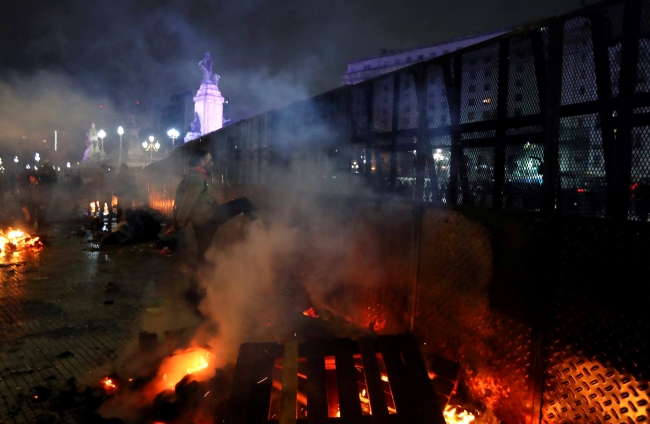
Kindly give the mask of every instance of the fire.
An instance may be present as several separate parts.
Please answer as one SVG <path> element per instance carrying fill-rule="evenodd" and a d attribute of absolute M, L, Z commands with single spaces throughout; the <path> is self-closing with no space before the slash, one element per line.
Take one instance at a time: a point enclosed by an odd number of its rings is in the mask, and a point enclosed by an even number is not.
<path fill-rule="evenodd" d="M 310 307 L 310 308 L 304 311 L 303 310 L 303 315 L 308 316 L 314 318 L 318 318 L 317 313 L 316 315 L 315 311 L 313 307 Z"/>
<path fill-rule="evenodd" d="M 102 381 L 103 388 L 108 392 L 116 390 L 117 388 L 116 384 L 114 383 L 112 379 L 107 377 L 103 380 Z"/>
<path fill-rule="evenodd" d="M 10 228 L 6 234 L 0 228 L 0 252 L 3 252 L 8 249 L 13 250 L 20 250 L 29 247 L 40 247 L 42 244 L 39 238 L 28 235 L 19 230 L 14 230 Z"/>
<path fill-rule="evenodd" d="M 475 420 L 475 416 L 471 413 L 464 410 L 458 413 L 455 411 L 461 407 L 453 407 L 453 408 L 449 405 L 447 405 L 443 413 L 445 420 L 447 424 L 467 424 L 471 423 Z"/>
<path fill-rule="evenodd" d="M 177 383 L 183 379 L 186 375 L 193 375 L 198 380 L 206 379 L 212 376 L 210 369 L 211 354 L 207 351 L 203 349 L 190 349 L 186 350 L 180 350 L 168 357 L 162 362 L 158 372 L 158 377 L 153 381 L 150 394 L 154 396 L 166 389 L 174 389 Z"/>

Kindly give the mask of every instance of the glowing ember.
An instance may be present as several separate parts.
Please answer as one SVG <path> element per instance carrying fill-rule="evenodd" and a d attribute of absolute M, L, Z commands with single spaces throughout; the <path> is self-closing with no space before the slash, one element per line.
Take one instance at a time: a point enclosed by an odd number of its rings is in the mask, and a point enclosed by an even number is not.
<path fill-rule="evenodd" d="M 474 421 L 475 417 L 473 414 L 463 410 L 457 413 L 456 410 L 461 408 L 459 407 L 453 407 L 447 405 L 443 413 L 445 420 L 447 424 L 468 424 Z"/>
<path fill-rule="evenodd" d="M 109 378 L 105 378 L 102 382 L 103 386 L 104 386 L 105 390 L 109 391 L 117 389 L 117 387 L 113 381 Z"/>
<path fill-rule="evenodd" d="M 310 308 L 304 311 L 303 310 L 303 315 L 308 316 L 314 318 L 318 318 L 317 313 L 316 315 L 315 311 L 313 307 L 310 307 Z"/>
<path fill-rule="evenodd" d="M 6 234 L 0 228 L 0 252 L 4 252 L 6 250 L 20 250 L 29 247 L 39 247 L 43 245 L 39 238 L 28 235 L 19 230 L 14 230 L 10 228 Z"/>

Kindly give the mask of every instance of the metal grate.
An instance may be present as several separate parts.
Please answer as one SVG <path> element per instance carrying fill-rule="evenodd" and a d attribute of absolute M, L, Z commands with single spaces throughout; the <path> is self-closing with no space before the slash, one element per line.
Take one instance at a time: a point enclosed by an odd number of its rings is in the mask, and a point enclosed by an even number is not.
<path fill-rule="evenodd" d="M 393 108 L 394 97 L 393 94 L 394 89 L 393 78 L 383 78 L 373 84 L 374 91 L 373 104 L 374 127 L 376 132 L 386 132 L 392 130 Z"/>
<path fill-rule="evenodd" d="M 460 197 L 459 204 L 487 207 L 492 206 L 492 198 L 494 178 L 494 148 L 486 147 L 480 148 L 467 148 L 463 149 L 463 162 L 460 167 L 459 175 Z"/>
<path fill-rule="evenodd" d="M 504 179 L 503 202 L 504 208 L 534 211 L 539 211 L 541 208 L 541 190 L 543 167 L 544 156 L 543 145 L 532 143 L 527 143 L 523 145 L 506 146 L 506 159 Z"/>
<path fill-rule="evenodd" d="M 566 105 L 586 102 L 597 99 L 596 81 L 592 38 L 591 33 L 591 21 L 586 18 L 577 18 L 565 22 L 564 29 L 563 62 L 561 105 Z"/>
<path fill-rule="evenodd" d="M 647 222 L 650 214 L 650 127 L 637 127 L 632 129 L 632 153 L 631 176 L 631 202 L 629 219 Z"/>
<path fill-rule="evenodd" d="M 533 115 L 540 113 L 540 102 L 538 90 L 538 85 L 535 74 L 535 62 L 531 36 L 526 35 L 510 39 L 509 83 L 508 92 L 508 117 L 513 117 Z"/>
<path fill-rule="evenodd" d="M 428 67 L 427 103 L 427 119 L 429 123 L 428 127 L 430 128 L 446 126 L 450 125 L 450 117 L 447 93 L 443 77 L 443 69 L 439 66 L 432 65 Z"/>
<path fill-rule="evenodd" d="M 563 213 L 570 215 L 593 216 L 603 216 L 605 204 L 605 180 L 602 143 L 597 115 L 582 115 L 566 118 L 561 118 L 560 123 L 559 161 L 560 181 L 561 186 L 559 203 Z"/>
<path fill-rule="evenodd" d="M 462 55 L 462 67 L 463 71 L 461 89 L 460 122 L 465 123 L 483 121 L 496 119 L 496 114 L 498 99 L 498 69 L 499 45 L 495 44 L 480 50 Z"/>
<path fill-rule="evenodd" d="M 414 75 L 413 72 L 406 72 L 398 74 L 399 88 L 399 118 L 398 125 L 399 129 L 408 129 L 417 128 L 419 124 L 418 122 L 419 116 Z"/>

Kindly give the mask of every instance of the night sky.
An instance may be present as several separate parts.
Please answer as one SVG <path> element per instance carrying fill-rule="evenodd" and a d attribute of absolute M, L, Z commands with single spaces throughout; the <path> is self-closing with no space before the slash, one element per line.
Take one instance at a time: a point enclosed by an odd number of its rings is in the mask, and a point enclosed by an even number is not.
<path fill-rule="evenodd" d="M 541 2 L 510 0 L 295 0 L 273 1 L 263 0 L 205 1 L 182 0 L 98 1 L 67 0 L 45 1 L 16 1 L 6 0 L 0 7 L 0 149 L 14 145 L 22 139 L 43 141 L 54 128 L 65 129 L 83 145 L 83 135 L 91 121 L 101 121 L 101 113 L 126 113 L 138 101 L 167 100 L 172 93 L 198 89 L 202 74 L 198 64 L 207 50 L 212 54 L 215 72 L 221 75 L 220 89 L 230 100 L 233 118 L 239 119 L 338 87 L 348 61 L 378 54 L 380 49 L 396 50 L 429 44 L 464 35 L 533 21 L 579 8 L 579 0 L 548 0 Z"/>

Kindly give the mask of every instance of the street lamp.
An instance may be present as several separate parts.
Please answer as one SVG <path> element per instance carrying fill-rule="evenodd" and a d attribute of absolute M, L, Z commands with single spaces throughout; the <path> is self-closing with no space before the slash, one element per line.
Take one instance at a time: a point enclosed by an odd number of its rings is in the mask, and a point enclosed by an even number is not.
<path fill-rule="evenodd" d="M 97 135 L 101 140 L 101 152 L 104 152 L 103 141 L 106 135 L 105 131 L 102 129 L 101 128 Z"/>
<path fill-rule="evenodd" d="M 151 162 L 153 159 L 153 153 L 154 151 L 158 151 L 160 147 L 160 143 L 157 141 L 154 142 L 154 136 L 149 136 L 147 141 L 143 141 L 142 145 L 143 147 L 146 151 L 150 151 L 150 156 Z"/>
<path fill-rule="evenodd" d="M 120 137 L 119 156 L 119 163 L 121 166 L 122 160 L 122 137 L 124 133 L 124 130 L 122 126 L 119 126 L 117 131 Z"/>
<path fill-rule="evenodd" d="M 39 153 L 35 153 L 35 155 L 34 160 L 38 163 L 40 161 L 40 157 Z"/>
<path fill-rule="evenodd" d="M 173 147 L 175 143 L 175 139 L 180 135 L 178 131 L 174 129 L 170 129 L 167 133 L 168 135 L 172 140 L 172 145 Z"/>
<path fill-rule="evenodd" d="M 66 165 L 67 168 L 70 168 L 71 166 L 70 162 L 67 162 Z"/>

